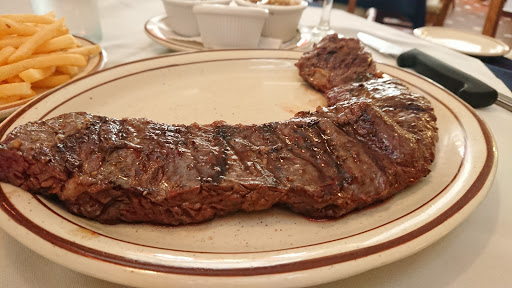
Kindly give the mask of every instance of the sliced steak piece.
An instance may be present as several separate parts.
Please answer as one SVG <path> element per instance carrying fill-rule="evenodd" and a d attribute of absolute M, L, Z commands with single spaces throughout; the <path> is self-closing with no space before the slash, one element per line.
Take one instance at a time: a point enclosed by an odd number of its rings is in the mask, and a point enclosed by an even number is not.
<path fill-rule="evenodd" d="M 300 74 L 304 80 L 314 87 L 323 92 L 328 101 L 328 106 L 341 105 L 351 105 L 363 101 L 370 102 L 389 119 L 408 133 L 417 144 L 418 155 L 423 158 L 414 158 L 409 161 L 418 161 L 411 167 L 416 167 L 422 163 L 429 165 L 435 160 L 435 146 L 438 140 L 436 122 L 437 120 L 430 102 L 424 97 L 411 92 L 400 80 L 387 77 L 382 77 L 382 73 L 377 71 L 370 55 L 364 51 L 358 39 L 340 38 L 336 35 L 330 35 L 322 40 L 314 50 L 303 55 L 297 64 Z M 329 75 L 326 78 L 320 75 Z"/>
<path fill-rule="evenodd" d="M 410 91 L 400 80 L 392 78 L 378 78 L 361 83 L 357 83 L 336 87 L 326 92 L 326 96 L 328 101 L 328 105 L 335 105 L 338 103 L 347 103 L 348 105 L 352 102 L 367 101 L 371 102 L 374 106 L 395 123 L 409 133 L 418 143 L 418 149 L 424 149 L 420 152 L 425 158 L 416 160 L 431 164 L 435 157 L 435 149 L 438 138 L 438 129 L 436 125 L 437 118 L 429 101 L 424 97 Z"/>
<path fill-rule="evenodd" d="M 339 38 L 337 34 L 333 34 L 325 37 L 317 44 L 315 44 L 313 50 L 306 52 L 296 64 L 299 70 L 299 75 L 314 88 L 322 92 L 325 92 L 335 87 L 356 82 L 361 82 L 375 78 L 379 75 L 376 70 L 371 54 L 364 52 L 359 40 L 352 38 Z"/>

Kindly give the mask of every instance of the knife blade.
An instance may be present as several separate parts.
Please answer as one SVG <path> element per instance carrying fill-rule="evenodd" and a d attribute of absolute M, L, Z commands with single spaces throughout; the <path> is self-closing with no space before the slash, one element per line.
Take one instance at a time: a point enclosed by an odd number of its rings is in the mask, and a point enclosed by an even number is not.
<path fill-rule="evenodd" d="M 358 39 L 366 45 L 382 53 L 396 58 L 398 66 L 412 69 L 418 73 L 436 82 L 450 91 L 459 97 L 474 108 L 479 108 L 489 106 L 495 103 L 498 99 L 498 92 L 488 85 L 476 78 L 448 64 L 417 49 L 412 49 L 408 50 L 404 48 L 360 31 L 357 35 Z"/>

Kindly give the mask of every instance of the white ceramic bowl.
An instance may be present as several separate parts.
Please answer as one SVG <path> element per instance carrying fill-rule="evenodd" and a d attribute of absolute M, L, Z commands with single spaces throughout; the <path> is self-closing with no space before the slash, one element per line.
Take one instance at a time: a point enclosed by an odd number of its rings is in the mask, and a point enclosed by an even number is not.
<path fill-rule="evenodd" d="M 207 48 L 213 49 L 234 48 L 257 48 L 265 21 L 269 15 L 268 10 L 254 7 L 246 7 L 219 5 L 202 4 L 194 6 L 193 11 L 196 17 L 203 45 Z"/>
<path fill-rule="evenodd" d="M 199 36 L 199 31 L 196 19 L 194 15 L 192 10 L 195 5 L 206 3 L 211 4 L 221 4 L 228 5 L 232 0 L 162 0 L 167 16 L 166 21 L 167 25 L 175 32 L 178 34 L 189 37 Z"/>
<path fill-rule="evenodd" d="M 262 36 L 265 37 L 280 39 L 285 42 L 290 40 L 297 35 L 297 30 L 300 19 L 304 10 L 308 6 L 308 2 L 303 0 L 297 5 L 291 5 L 287 6 L 279 5 L 270 5 L 253 3 L 247 0 L 235 0 L 238 6 L 255 7 L 265 8 L 269 10 L 269 16 L 263 28 Z"/>

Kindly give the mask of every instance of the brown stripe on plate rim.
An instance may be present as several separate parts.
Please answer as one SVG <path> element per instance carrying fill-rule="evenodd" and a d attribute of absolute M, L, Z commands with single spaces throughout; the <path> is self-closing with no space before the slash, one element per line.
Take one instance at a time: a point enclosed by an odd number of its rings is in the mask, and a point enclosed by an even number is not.
<path fill-rule="evenodd" d="M 483 167 L 475 180 L 464 194 L 453 205 L 429 222 L 406 234 L 391 240 L 372 246 L 322 257 L 264 267 L 222 269 L 202 268 L 192 268 L 168 266 L 138 261 L 116 255 L 112 255 L 83 246 L 77 245 L 68 240 L 57 236 L 53 237 L 46 235 L 47 231 L 43 229 L 42 234 L 33 232 L 41 228 L 26 218 L 22 221 L 28 221 L 26 227 L 16 215 L 10 214 L 15 221 L 37 235 L 61 248 L 76 254 L 115 264 L 137 269 L 150 270 L 157 272 L 190 275 L 213 276 L 242 276 L 286 273 L 322 267 L 341 263 L 382 252 L 406 243 L 417 238 L 439 226 L 463 208 L 479 193 L 489 178 L 495 164 L 495 145 L 491 134 L 482 119 L 477 115 L 475 111 L 469 108 L 469 112 L 476 118 L 483 134 L 487 149 L 487 155 Z M 2 209 L 9 215 L 10 210 L 6 205 L 12 204 L 6 199 L 6 195 L 1 191 Z M 29 107 L 24 107 L 23 111 L 16 112 L 16 117 L 22 115 Z M 0 135 L 4 135 L 7 125 L 2 125 Z M 8 123 L 12 124 L 14 117 L 10 117 Z M 468 107 L 462 100 L 456 98 L 459 102 Z M 68 242 L 72 245 L 59 245 Z M 446 89 L 439 87 L 450 95 Z M 63 242 L 54 242 L 58 239 Z"/>
<path fill-rule="evenodd" d="M 148 248 L 152 248 L 161 249 L 167 251 L 183 252 L 207 254 L 252 254 L 268 252 L 286 251 L 286 250 L 310 247 L 342 240 L 366 233 L 384 226 L 403 218 L 420 209 L 435 199 L 449 187 L 455 180 L 460 173 L 467 149 L 467 133 L 461 122 L 460 118 L 456 115 L 452 109 L 434 95 L 417 86 L 412 82 L 400 80 L 421 91 L 423 95 L 427 95 L 444 107 L 453 115 L 464 135 L 464 153 L 457 171 L 449 183 L 431 198 L 424 203 L 410 211 L 394 219 L 387 222 L 363 231 L 343 237 L 322 242 L 300 246 L 271 250 L 265 250 L 250 252 L 209 252 L 189 250 L 184 250 L 165 248 L 140 244 L 120 239 L 97 232 L 75 222 L 57 212 L 42 201 L 39 197 L 35 197 L 36 201 L 62 219 L 74 225 L 106 238 L 121 242 Z M 115 79 L 104 82 L 69 98 L 53 108 L 56 108 L 65 103 L 69 100 L 78 96 L 90 90 L 111 82 L 140 73 L 168 68 L 170 66 L 165 66 L 157 68 L 153 68 L 122 76 Z M 54 110 L 52 109 L 39 119 L 39 121 L 43 119 Z M 189 63 L 184 64 L 179 64 L 176 66 L 188 65 Z M 211 61 L 204 61 L 204 63 L 213 62 Z M 197 64 L 197 62 L 193 62 L 192 64 Z M 219 62 L 223 60 L 215 60 Z M 431 85 L 428 81 L 427 84 Z M 411 75 L 413 78 L 415 75 Z M 391 76 L 398 78 L 392 75 Z"/>
<path fill-rule="evenodd" d="M 2 111 L 17 107 L 22 105 L 30 101 L 32 99 L 28 98 L 26 99 L 24 99 L 9 103 L 1 105 L 0 106 L 0 111 Z"/>

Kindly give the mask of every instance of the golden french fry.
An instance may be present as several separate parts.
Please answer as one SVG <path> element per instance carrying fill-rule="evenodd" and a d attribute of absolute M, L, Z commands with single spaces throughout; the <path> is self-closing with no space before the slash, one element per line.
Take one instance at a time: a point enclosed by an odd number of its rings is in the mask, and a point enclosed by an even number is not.
<path fill-rule="evenodd" d="M 0 67 L 0 81 L 1 81 L 18 74 L 28 69 L 35 68 L 44 68 L 52 66 L 60 66 L 67 65 L 83 67 L 87 65 L 87 61 L 85 57 L 81 55 L 77 54 L 50 54 L 46 55 L 42 55 L 38 57 L 24 60 L 14 63 L 5 65 Z"/>
<path fill-rule="evenodd" d="M 0 36 L 9 35 L 31 36 L 38 32 L 38 29 L 30 25 L 23 23 L 19 23 L 10 19 L 6 18 L 0 17 Z"/>
<path fill-rule="evenodd" d="M 38 88 L 52 88 L 60 85 L 70 80 L 71 79 L 70 75 L 63 74 L 61 75 L 53 75 L 36 82 L 32 83 L 32 86 Z"/>
<path fill-rule="evenodd" d="M 7 103 L 15 102 L 19 100 L 23 100 L 26 99 L 31 98 L 37 95 L 36 91 L 35 91 L 31 89 L 31 93 L 30 94 L 16 95 L 12 95 L 5 97 L 0 97 L 0 105 L 9 104 Z M 40 91 L 40 93 L 41 93 L 45 91 Z M 45 90 L 47 90 L 46 88 Z"/>
<path fill-rule="evenodd" d="M 38 81 L 47 77 L 54 73 L 56 68 L 55 66 L 51 66 L 49 67 L 37 69 L 29 69 L 24 71 L 19 74 L 19 77 L 25 81 L 26 82 L 30 83 Z"/>
<path fill-rule="evenodd" d="M 46 16 L 47 15 L 26 14 L 7 14 L 5 15 L 1 15 L 1 17 L 9 19 L 17 22 L 26 23 L 27 23 L 50 24 L 54 22 L 56 22 L 55 21 L 54 17 Z"/>
<path fill-rule="evenodd" d="M 17 101 L 21 99 L 21 96 L 19 95 L 9 95 L 11 96 L 0 97 L 0 105 L 3 105 L 11 103 Z"/>
<path fill-rule="evenodd" d="M 14 47 L 9 46 L 2 48 L 0 51 L 0 66 L 6 63 L 7 63 L 7 59 L 17 50 Z"/>
<path fill-rule="evenodd" d="M 29 94 L 24 95 L 20 95 L 21 100 L 22 99 L 25 99 L 33 97 L 37 95 L 37 93 L 33 90 L 31 88 L 31 93 Z"/>
<path fill-rule="evenodd" d="M 7 35 L 9 36 L 2 37 L 0 40 L 0 48 L 3 48 L 9 46 L 16 48 L 17 48 L 23 44 L 28 38 L 28 36 L 23 36 L 11 35 Z"/>
<path fill-rule="evenodd" d="M 11 77 L 5 80 L 7 80 L 7 83 L 17 83 L 26 82 L 18 75 L 16 75 Z"/>
<path fill-rule="evenodd" d="M 67 34 L 69 34 L 69 28 L 62 26 L 58 28 L 56 33 L 55 37 L 61 36 Z"/>
<path fill-rule="evenodd" d="M 28 95 L 32 93 L 31 87 L 30 83 L 21 82 L 23 83 L 13 83 L 0 85 L 0 98 L 15 95 L 20 95 L 18 96 L 24 95 Z"/>
<path fill-rule="evenodd" d="M 32 36 L 26 41 L 17 49 L 15 53 L 8 58 L 8 63 L 12 63 L 20 61 L 28 58 L 40 45 L 46 41 L 55 37 L 57 33 L 58 28 L 64 25 L 64 18 L 62 18 L 40 30 Z"/>
<path fill-rule="evenodd" d="M 56 15 L 54 11 L 51 11 L 43 15 L 51 18 L 54 18 L 55 20 Z"/>
<path fill-rule="evenodd" d="M 67 74 L 71 76 L 73 76 L 79 73 L 80 72 L 80 68 L 76 66 L 57 66 L 55 70 L 63 74 Z"/>
<path fill-rule="evenodd" d="M 76 46 L 76 39 L 70 34 L 66 34 L 49 40 L 44 43 L 37 48 L 34 53 L 44 53 L 51 52 L 63 49 L 67 49 L 72 48 Z M 77 54 L 79 53 L 74 53 Z"/>
<path fill-rule="evenodd" d="M 12 105 L 17 105 L 36 95 L 66 82 L 79 73 L 87 64 L 89 56 L 101 53 L 101 49 L 98 45 L 82 47 L 79 41 L 69 34 L 69 30 L 65 25 L 64 18 L 56 20 L 54 11 L 43 15 L 23 14 L 16 14 L 0 15 L 0 105 L 16 102 Z"/>
<path fill-rule="evenodd" d="M 99 45 L 89 45 L 91 46 L 86 46 L 78 48 L 74 48 L 72 49 L 66 50 L 67 53 L 80 54 L 86 56 L 88 56 L 98 54 L 101 52 L 101 49 Z"/>
<path fill-rule="evenodd" d="M 65 27 L 66 26 L 62 26 L 58 28 L 55 37 L 61 36 L 67 34 L 69 34 L 69 28 Z M 43 29 L 47 27 L 49 25 L 47 24 L 31 24 L 36 26 L 33 27 L 36 27 L 38 31 Z M 29 25 L 28 23 L 27 25 Z"/>

